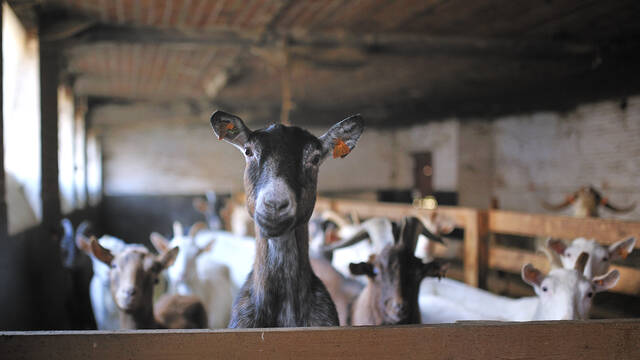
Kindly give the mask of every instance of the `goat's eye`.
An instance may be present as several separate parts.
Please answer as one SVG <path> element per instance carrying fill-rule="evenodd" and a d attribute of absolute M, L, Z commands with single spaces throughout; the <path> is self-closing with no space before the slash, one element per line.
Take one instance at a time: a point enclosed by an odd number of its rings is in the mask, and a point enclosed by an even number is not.
<path fill-rule="evenodd" d="M 571 254 L 570 253 L 566 253 L 566 256 L 569 258 L 571 258 Z"/>
<path fill-rule="evenodd" d="M 315 166 L 319 164 L 320 160 L 320 156 L 318 155 L 314 155 L 311 159 L 311 164 Z"/>
<path fill-rule="evenodd" d="M 549 289 L 545 286 L 543 286 L 542 289 L 543 292 L 547 292 L 548 290 Z"/>
<path fill-rule="evenodd" d="M 247 148 L 249 147 L 245 148 L 244 152 L 247 157 L 249 157 L 253 155 L 253 151 L 249 148 Z"/>
<path fill-rule="evenodd" d="M 608 261 L 608 257 L 605 257 L 601 260 L 605 262 Z"/>
<path fill-rule="evenodd" d="M 111 269 L 116 269 L 117 265 L 116 267 L 116 264 L 112 263 L 113 264 L 110 264 Z"/>
<path fill-rule="evenodd" d="M 588 298 L 592 298 L 593 294 L 593 292 L 588 292 L 587 295 Z"/>

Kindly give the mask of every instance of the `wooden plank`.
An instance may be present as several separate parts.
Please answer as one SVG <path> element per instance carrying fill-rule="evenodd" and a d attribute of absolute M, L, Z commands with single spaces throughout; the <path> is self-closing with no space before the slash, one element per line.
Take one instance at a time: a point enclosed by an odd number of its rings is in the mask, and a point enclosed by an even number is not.
<path fill-rule="evenodd" d="M 465 283 L 477 287 L 486 288 L 486 278 L 488 258 L 488 219 L 486 211 L 479 211 L 477 212 L 469 212 L 467 215 L 466 225 L 464 235 L 464 251 L 463 255 L 464 277 Z"/>
<path fill-rule="evenodd" d="M 398 220 L 405 216 L 417 214 L 427 215 L 434 211 L 431 210 L 419 209 L 409 204 L 391 203 L 384 203 L 372 201 L 337 199 L 322 198 L 317 200 L 316 205 L 316 209 L 331 209 L 343 214 L 348 214 L 354 211 L 362 217 L 387 217 L 396 220 Z M 452 218 L 456 223 L 458 227 L 465 228 L 470 214 L 474 214 L 478 211 L 472 208 L 445 206 L 438 206 L 437 211 Z"/>
<path fill-rule="evenodd" d="M 547 358 L 552 359 L 601 359 L 605 358 L 626 359 L 640 359 L 640 320 L 565 321 L 520 323 L 470 322 L 456 324 L 383 327 L 270 329 L 191 331 L 167 331 L 163 330 L 103 332 L 13 332 L 0 334 L 0 352 L 5 358 L 54 359 L 91 359 L 140 358 L 160 360 L 169 358 L 192 359 L 215 358 L 288 359 L 292 358 L 317 359 L 337 358 L 414 359 L 494 359 L 498 358 L 525 359 Z"/>
<path fill-rule="evenodd" d="M 531 263 L 545 273 L 549 271 L 549 264 L 545 256 L 528 251 L 498 246 L 494 246 L 489 251 L 489 257 L 488 266 L 493 269 L 497 269 L 514 273 L 520 273 L 522 266 L 527 263 Z M 610 269 L 617 269 L 620 273 L 620 279 L 615 287 L 609 291 L 630 295 L 640 296 L 640 269 L 623 266 L 613 265 Z"/>
<path fill-rule="evenodd" d="M 491 232 L 529 236 L 553 237 L 557 238 L 570 239 L 579 237 L 596 238 L 600 244 L 610 244 L 627 236 L 633 236 L 640 237 L 640 222 L 631 222 L 611 219 L 585 218 L 537 214 L 530 214 L 492 209 L 489 213 L 489 228 Z M 636 241 L 636 248 L 640 248 L 640 241 Z"/>

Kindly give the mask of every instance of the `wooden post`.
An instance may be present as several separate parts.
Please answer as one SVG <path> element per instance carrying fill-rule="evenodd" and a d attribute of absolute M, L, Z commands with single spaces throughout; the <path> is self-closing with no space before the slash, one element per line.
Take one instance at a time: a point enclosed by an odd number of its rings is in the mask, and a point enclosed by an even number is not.
<path fill-rule="evenodd" d="M 8 219 L 6 199 L 5 171 L 4 166 L 4 138 L 3 97 L 3 63 L 2 56 L 0 56 L 0 241 L 4 241 L 8 235 Z M 2 26 L 3 28 L 2 18 L 3 14 L 2 10 L 2 2 L 0 2 L 0 54 L 2 47 Z"/>
<path fill-rule="evenodd" d="M 41 42 L 39 47 L 40 81 L 41 125 L 41 182 L 42 212 L 42 222 L 46 229 L 52 228 L 59 220 L 61 215 L 59 187 L 58 150 L 58 97 L 57 93 L 59 81 L 58 76 L 58 58 L 59 54 L 54 43 Z"/>
<path fill-rule="evenodd" d="M 467 217 L 464 236 L 464 257 L 463 261 L 464 273 L 464 280 L 469 285 L 481 288 L 486 288 L 486 282 L 488 263 L 488 215 L 486 211 L 480 210 L 473 210 L 469 209 L 467 213 Z"/>

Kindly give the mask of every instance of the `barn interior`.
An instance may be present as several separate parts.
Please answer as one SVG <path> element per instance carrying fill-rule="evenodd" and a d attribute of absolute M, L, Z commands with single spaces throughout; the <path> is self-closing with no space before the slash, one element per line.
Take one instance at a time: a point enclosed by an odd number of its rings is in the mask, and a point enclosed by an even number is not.
<path fill-rule="evenodd" d="M 572 215 L 570 207 L 554 213 L 543 202 L 558 203 L 583 186 L 594 186 L 612 205 L 633 208 L 623 213 L 601 210 L 600 218 L 633 223 L 640 220 L 640 174 L 640 3 L 634 1 L 539 0 L 535 1 L 479 0 L 474 1 L 294 0 L 2 0 L 2 135 L 0 222 L 0 330 L 71 329 L 65 270 L 59 256 L 60 220 L 67 217 L 75 225 L 90 219 L 97 235 L 107 234 L 151 247 L 148 235 L 155 231 L 171 239 L 174 220 L 186 226 L 205 219 L 192 205 L 210 191 L 229 203 L 243 191 L 244 156 L 213 134 L 209 118 L 217 108 L 239 116 L 252 130 L 279 123 L 302 127 L 319 137 L 336 122 L 356 113 L 363 117 L 366 128 L 356 148 L 345 159 L 325 161 L 320 170 L 317 189 L 320 198 L 413 204 L 415 199 L 429 196 L 441 206 L 503 210 L 535 214 Z M 596 298 L 596 317 L 623 318 L 640 316 L 638 277 L 632 291 L 600 294 Z M 506 296 L 527 296 L 535 294 L 519 275 L 490 269 L 486 288 Z M 534 241 L 512 236 L 491 236 L 489 241 L 535 251 Z M 640 273 L 638 250 L 617 263 L 626 267 Z M 453 260 L 451 277 L 463 279 L 460 260 Z M 453 244 L 463 241 L 460 229 L 451 235 Z"/>

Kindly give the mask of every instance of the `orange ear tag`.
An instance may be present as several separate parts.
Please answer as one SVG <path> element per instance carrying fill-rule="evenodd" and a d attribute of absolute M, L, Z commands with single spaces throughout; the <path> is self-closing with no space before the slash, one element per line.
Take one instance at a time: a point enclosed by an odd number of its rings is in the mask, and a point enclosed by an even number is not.
<path fill-rule="evenodd" d="M 629 254 L 629 253 L 625 248 L 619 247 L 617 251 L 619 256 L 623 259 L 626 259 Z"/>
<path fill-rule="evenodd" d="M 606 205 L 608 203 L 608 199 L 605 197 L 603 197 L 600 202 L 601 205 Z"/>
<path fill-rule="evenodd" d="M 226 135 L 228 131 L 232 130 L 236 127 L 231 123 L 227 123 L 227 125 L 223 128 L 219 130 L 218 139 L 219 140 L 223 140 Z"/>
<path fill-rule="evenodd" d="M 341 139 L 337 139 L 334 146 L 333 153 L 333 157 L 334 159 L 339 157 L 343 158 L 349 154 L 351 150 Z"/>

